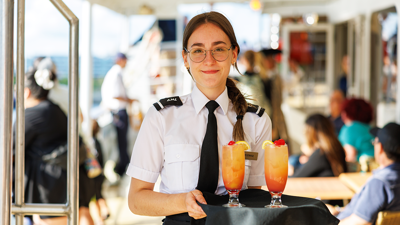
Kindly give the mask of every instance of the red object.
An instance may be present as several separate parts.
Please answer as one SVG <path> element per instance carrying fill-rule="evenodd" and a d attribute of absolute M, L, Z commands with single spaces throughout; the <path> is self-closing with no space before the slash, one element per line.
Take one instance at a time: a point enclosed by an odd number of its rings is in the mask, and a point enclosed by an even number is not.
<path fill-rule="evenodd" d="M 277 140 L 273 143 L 277 146 L 285 145 L 285 141 L 283 139 L 278 139 L 280 140 Z"/>
<path fill-rule="evenodd" d="M 232 145 L 236 144 L 236 142 L 232 141 L 231 140 L 228 144 L 228 145 Z"/>

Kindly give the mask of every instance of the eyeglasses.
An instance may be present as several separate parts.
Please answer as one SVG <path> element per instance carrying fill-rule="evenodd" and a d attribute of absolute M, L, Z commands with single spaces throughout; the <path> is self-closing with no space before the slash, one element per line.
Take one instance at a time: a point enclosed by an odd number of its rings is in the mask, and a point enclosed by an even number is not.
<path fill-rule="evenodd" d="M 204 48 L 192 48 L 190 51 L 185 48 L 184 49 L 188 54 L 189 52 L 189 56 L 192 61 L 198 63 L 202 62 L 206 57 L 206 55 L 207 51 L 211 51 L 211 54 L 214 59 L 219 62 L 225 61 L 228 58 L 229 54 L 229 50 L 231 50 L 233 46 L 233 44 L 229 49 L 225 47 L 217 47 L 213 49 L 209 50 L 205 50 Z"/>

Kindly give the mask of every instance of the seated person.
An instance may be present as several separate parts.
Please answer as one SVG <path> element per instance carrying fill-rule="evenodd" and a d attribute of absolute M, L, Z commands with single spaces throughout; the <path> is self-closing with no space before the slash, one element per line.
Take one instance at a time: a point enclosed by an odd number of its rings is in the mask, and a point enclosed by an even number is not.
<path fill-rule="evenodd" d="M 336 134 L 339 135 L 340 131 L 344 124 L 344 123 L 341 117 L 342 108 L 341 108 L 343 101 L 344 103 L 345 98 L 342 91 L 340 90 L 335 90 L 331 95 L 330 100 L 330 104 L 329 106 L 330 110 L 330 114 L 328 118 L 331 120 L 334 126 Z"/>
<path fill-rule="evenodd" d="M 337 138 L 332 124 L 330 120 L 321 114 L 315 114 L 308 117 L 306 121 L 306 130 L 305 134 L 308 148 L 309 158 L 307 162 L 294 172 L 293 177 L 327 177 L 338 176 L 340 173 L 348 171 L 345 160 L 345 153 L 343 148 Z M 303 153 L 307 148 L 302 147 Z"/>
<path fill-rule="evenodd" d="M 380 165 L 379 169 L 375 170 L 372 177 L 368 181 L 359 193 L 354 196 L 351 201 L 343 210 L 340 208 L 335 208 L 330 205 L 327 205 L 333 215 L 338 215 L 337 217 L 341 220 L 340 225 L 352 224 L 362 224 L 360 225 L 374 224 L 380 211 L 400 211 L 400 140 L 399 136 L 400 132 L 400 125 L 393 123 L 389 123 L 381 129 L 377 128 L 370 129 L 371 134 L 375 137 L 374 147 L 375 159 Z"/>
<path fill-rule="evenodd" d="M 374 146 L 370 143 L 373 139 L 369 132 L 370 128 L 369 124 L 373 118 L 373 109 L 370 103 L 362 99 L 354 98 L 347 100 L 343 103 L 341 116 L 343 121 L 345 125 L 341 129 L 338 137 L 343 146 L 346 153 L 346 162 L 359 162 L 360 156 L 374 158 Z"/>

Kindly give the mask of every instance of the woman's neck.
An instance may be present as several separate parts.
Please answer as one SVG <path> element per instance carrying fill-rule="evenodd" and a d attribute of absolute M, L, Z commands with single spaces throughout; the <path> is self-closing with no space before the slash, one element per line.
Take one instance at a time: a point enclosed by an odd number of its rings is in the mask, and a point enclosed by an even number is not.
<path fill-rule="evenodd" d="M 45 100 L 42 99 L 28 98 L 29 99 L 25 99 L 25 108 L 30 108 L 36 106 L 41 102 Z"/>
<path fill-rule="evenodd" d="M 199 87 L 199 85 L 197 85 L 197 88 L 210 100 L 215 100 L 224 92 L 225 88 L 221 89 L 222 88 L 209 88 Z"/>

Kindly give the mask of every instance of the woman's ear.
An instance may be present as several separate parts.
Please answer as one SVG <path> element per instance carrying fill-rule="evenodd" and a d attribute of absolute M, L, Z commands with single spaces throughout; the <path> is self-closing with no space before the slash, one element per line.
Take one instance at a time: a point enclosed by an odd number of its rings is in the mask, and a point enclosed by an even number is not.
<path fill-rule="evenodd" d="M 24 98 L 26 99 L 30 97 L 31 95 L 31 90 L 29 88 L 25 87 L 24 92 Z"/>
<path fill-rule="evenodd" d="M 233 58 L 232 56 L 232 63 L 230 64 L 234 64 L 237 60 L 238 54 L 238 50 L 237 46 L 233 46 L 235 47 L 232 49 Z"/>
<path fill-rule="evenodd" d="M 182 56 L 184 63 L 185 67 L 187 68 L 191 67 L 189 65 L 188 59 L 188 55 L 185 50 L 182 50 Z"/>

